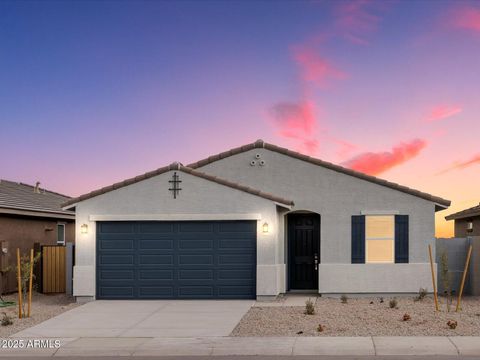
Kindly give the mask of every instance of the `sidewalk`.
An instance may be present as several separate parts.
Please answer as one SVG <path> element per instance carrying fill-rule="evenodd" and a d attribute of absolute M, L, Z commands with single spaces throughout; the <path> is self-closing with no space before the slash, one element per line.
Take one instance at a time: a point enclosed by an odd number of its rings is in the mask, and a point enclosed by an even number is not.
<path fill-rule="evenodd" d="M 57 349 L 0 349 L 0 356 L 22 355 L 27 356 L 163 356 L 210 356 L 233 355 L 268 355 L 273 356 L 310 355 L 351 355 L 355 356 L 368 355 L 409 355 L 480 356 L 480 337 L 225 337 L 191 338 L 159 338 L 133 337 L 125 338 L 112 337 L 108 338 L 67 338 L 59 339 L 62 345 Z"/>

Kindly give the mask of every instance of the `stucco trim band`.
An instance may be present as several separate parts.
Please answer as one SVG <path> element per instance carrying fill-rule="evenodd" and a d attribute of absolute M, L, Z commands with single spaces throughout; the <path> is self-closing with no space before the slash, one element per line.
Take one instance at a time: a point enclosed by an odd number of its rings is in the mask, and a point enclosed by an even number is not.
<path fill-rule="evenodd" d="M 128 215 L 89 215 L 89 221 L 161 221 L 208 221 L 215 220 L 219 221 L 226 220 L 261 220 L 262 218 L 261 214 L 253 213 L 248 213 L 244 214 L 150 214 Z"/>

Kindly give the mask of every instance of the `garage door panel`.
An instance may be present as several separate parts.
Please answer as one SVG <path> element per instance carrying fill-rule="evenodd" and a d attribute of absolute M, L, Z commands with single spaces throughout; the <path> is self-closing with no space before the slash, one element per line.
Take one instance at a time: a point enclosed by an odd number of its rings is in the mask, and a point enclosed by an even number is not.
<path fill-rule="evenodd" d="M 194 251 L 209 250 L 213 250 L 214 248 L 214 240 L 212 239 L 179 239 L 178 244 L 179 251 L 180 250 Z"/>
<path fill-rule="evenodd" d="M 178 232 L 181 233 L 213 233 L 215 224 L 211 222 L 178 222 Z"/>
<path fill-rule="evenodd" d="M 150 233 L 159 234 L 166 234 L 173 233 L 174 229 L 174 223 L 168 222 L 138 222 L 137 228 L 139 234 L 146 234 Z"/>
<path fill-rule="evenodd" d="M 153 269 L 151 270 L 139 270 L 138 273 L 138 280 L 164 280 L 173 281 L 174 279 L 174 270 L 167 270 Z"/>
<path fill-rule="evenodd" d="M 219 239 L 218 241 L 219 245 L 219 249 L 224 250 L 222 249 L 228 250 L 232 249 L 236 251 L 236 250 L 243 249 L 247 249 L 250 251 L 249 252 L 256 247 L 256 246 L 255 242 L 251 241 L 244 241 L 242 237 L 237 239 Z"/>
<path fill-rule="evenodd" d="M 97 229 L 99 233 L 106 234 L 107 236 L 113 234 L 130 234 L 135 232 L 135 223 L 123 222 L 102 222 L 98 225 Z"/>
<path fill-rule="evenodd" d="M 105 286 L 101 288 L 100 295 L 101 297 L 118 298 L 134 298 L 134 289 L 133 287 L 111 286 Z"/>
<path fill-rule="evenodd" d="M 213 297 L 214 293 L 214 289 L 213 286 L 181 286 L 181 284 L 178 288 L 178 293 L 180 297 L 193 298 L 203 298 L 201 297 L 209 298 Z"/>
<path fill-rule="evenodd" d="M 111 239 L 103 239 L 100 245 L 100 250 L 133 250 L 134 248 L 134 239 L 121 239 L 115 238 Z"/>
<path fill-rule="evenodd" d="M 138 257 L 138 265 L 173 265 L 174 261 L 174 256 L 172 255 L 149 254 L 140 254 Z"/>
<path fill-rule="evenodd" d="M 134 256 L 129 254 L 113 254 L 109 255 L 100 255 L 98 264 L 101 265 L 108 265 L 112 266 L 121 265 L 133 265 L 134 263 Z"/>
<path fill-rule="evenodd" d="M 214 270 L 210 269 L 206 270 L 207 269 L 180 269 L 178 272 L 178 280 L 198 280 L 202 281 L 209 280 L 213 280 L 214 278 Z"/>
<path fill-rule="evenodd" d="M 238 269 L 229 269 L 219 270 L 218 273 L 218 279 L 221 280 L 239 280 L 237 279 L 246 280 L 251 280 L 255 279 L 256 274 L 254 273 L 256 272 L 251 269 L 240 269 L 236 268 Z"/>
<path fill-rule="evenodd" d="M 236 254 L 222 254 L 218 256 L 218 264 L 221 265 L 226 265 L 235 264 L 233 265 L 242 264 L 249 265 L 255 260 L 253 255 L 251 254 L 238 254 L 234 253 Z"/>
<path fill-rule="evenodd" d="M 161 239 L 158 238 L 154 239 L 139 239 L 138 244 L 138 249 L 141 250 L 173 250 L 174 248 L 174 243 L 173 239 Z"/>
<path fill-rule="evenodd" d="M 174 290 L 173 286 L 141 286 L 138 290 L 138 296 L 141 298 L 150 298 L 154 299 L 163 298 L 172 298 L 174 294 Z"/>
<path fill-rule="evenodd" d="M 121 223 L 123 229 L 134 229 L 133 233 L 120 233 L 113 223 L 107 227 L 99 223 L 98 228 L 109 230 L 113 233 L 97 232 L 97 298 L 102 299 L 130 299 L 134 298 L 155 299 L 167 299 L 182 298 L 187 299 L 236 298 L 243 299 L 255 297 L 256 268 L 256 221 L 240 221 L 220 222 L 133 222 L 125 226 Z M 114 239 L 118 239 L 117 245 Z"/>
<path fill-rule="evenodd" d="M 233 222 L 219 222 L 218 224 L 220 233 L 224 232 L 239 233 L 243 233 L 247 232 L 255 234 L 256 232 L 256 223 L 254 222 L 235 222 L 231 221 Z"/>
<path fill-rule="evenodd" d="M 181 265 L 213 265 L 214 263 L 214 256 L 208 254 L 204 255 L 192 254 L 190 255 L 180 255 L 178 258 L 178 264 Z"/>
<path fill-rule="evenodd" d="M 135 272 L 132 268 L 132 270 L 118 270 L 112 269 L 114 270 L 100 270 L 98 275 L 100 280 L 116 280 L 123 281 L 134 280 L 135 278 Z"/>

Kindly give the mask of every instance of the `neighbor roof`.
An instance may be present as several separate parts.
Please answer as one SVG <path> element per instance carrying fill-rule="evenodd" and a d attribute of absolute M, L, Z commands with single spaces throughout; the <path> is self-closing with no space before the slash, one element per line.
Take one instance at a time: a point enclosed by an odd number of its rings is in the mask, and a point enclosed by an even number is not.
<path fill-rule="evenodd" d="M 91 192 L 69 200 L 61 205 L 65 208 L 74 204 L 97 196 L 147 179 L 173 170 L 181 171 L 200 178 L 241 191 L 270 200 L 274 202 L 288 206 L 292 206 L 294 205 L 293 201 L 245 186 L 214 176 L 186 167 L 177 162 L 175 162 L 168 166 L 137 176 Z"/>
<path fill-rule="evenodd" d="M 451 220 L 464 218 L 476 216 L 480 216 L 480 203 L 479 205 L 460 211 L 449 215 L 444 218 L 447 220 Z"/>
<path fill-rule="evenodd" d="M 0 180 L 0 213 L 23 214 L 38 216 L 56 217 L 60 214 L 62 218 L 74 218 L 74 213 L 71 211 L 63 210 L 61 205 L 71 197 L 40 188 L 35 193 L 35 187 L 31 185 L 4 180 Z"/>
<path fill-rule="evenodd" d="M 196 169 L 219 160 L 244 152 L 257 148 L 263 148 L 301 160 L 309 163 L 327 168 L 334 171 L 355 177 L 367 181 L 400 191 L 423 199 L 431 201 L 445 208 L 451 205 L 451 201 L 395 183 L 391 182 L 369 175 L 346 168 L 312 157 L 271 144 L 267 143 L 262 140 L 257 140 L 256 142 L 235 148 L 209 157 L 186 166 Z"/>

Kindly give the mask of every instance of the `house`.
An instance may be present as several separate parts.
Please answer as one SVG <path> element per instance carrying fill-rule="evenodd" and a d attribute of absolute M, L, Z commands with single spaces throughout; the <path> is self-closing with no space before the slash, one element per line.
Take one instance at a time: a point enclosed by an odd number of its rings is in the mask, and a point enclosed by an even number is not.
<path fill-rule="evenodd" d="M 364 294 L 417 293 L 420 287 L 431 288 L 431 275 L 427 247 L 434 242 L 434 212 L 448 208 L 450 201 L 326 162 L 258 140 L 253 143 L 224 152 L 186 166 L 176 163 L 92 192 L 66 202 L 63 208 L 76 211 L 76 264 L 74 270 L 74 294 L 80 301 L 94 299 L 115 299 L 270 298 L 289 291 L 311 291 L 323 294 L 359 293 Z"/>
<path fill-rule="evenodd" d="M 480 236 L 480 202 L 479 205 L 457 212 L 449 215 L 444 218 L 447 220 L 454 220 L 454 235 L 459 238 L 463 237 L 472 236 Z"/>
<path fill-rule="evenodd" d="M 0 241 L 1 245 L 0 264 L 0 269 L 14 268 L 1 276 L 0 288 L 4 292 L 12 292 L 17 290 L 17 284 L 14 267 L 16 266 L 16 248 L 20 249 L 22 255 L 29 254 L 35 242 L 45 245 L 65 244 L 65 242 L 73 242 L 75 237 L 75 212 L 61 209 L 61 204 L 70 199 L 70 197 L 40 188 L 38 183 L 34 186 L 0 179 Z"/>

